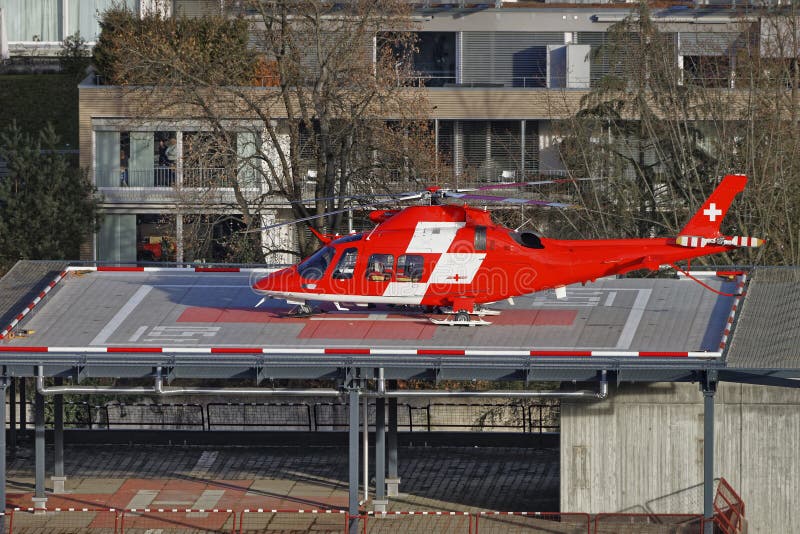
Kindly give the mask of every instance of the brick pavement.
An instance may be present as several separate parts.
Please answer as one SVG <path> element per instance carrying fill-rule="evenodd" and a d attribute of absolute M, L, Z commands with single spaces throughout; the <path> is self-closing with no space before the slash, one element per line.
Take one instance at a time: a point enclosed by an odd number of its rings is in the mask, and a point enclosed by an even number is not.
<path fill-rule="evenodd" d="M 339 447 L 311 447 L 303 451 L 293 447 L 267 447 L 68 445 L 65 449 L 66 496 L 49 495 L 48 507 L 113 506 L 123 508 L 137 506 L 170 507 L 241 508 L 248 507 L 305 509 L 317 507 L 347 507 L 347 450 Z M 399 454 L 400 495 L 390 500 L 389 510 L 442 510 L 465 511 L 495 510 L 516 511 L 555 511 L 559 504 L 559 450 L 553 449 L 453 447 L 400 447 Z M 21 447 L 15 456 L 8 459 L 8 497 L 11 504 L 28 508 L 34 485 L 33 450 Z M 48 448 L 47 486 L 49 491 L 52 466 L 52 449 Z"/>

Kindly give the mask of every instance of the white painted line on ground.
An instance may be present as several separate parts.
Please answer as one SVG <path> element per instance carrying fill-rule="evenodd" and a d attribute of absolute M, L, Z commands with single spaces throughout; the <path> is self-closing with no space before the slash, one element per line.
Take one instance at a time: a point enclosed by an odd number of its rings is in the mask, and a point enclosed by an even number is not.
<path fill-rule="evenodd" d="M 105 344 L 107 340 L 130 314 L 142 301 L 152 289 L 152 286 L 142 286 L 136 292 L 120 310 L 115 315 L 100 332 L 90 343 L 90 345 L 101 345 Z"/>
<path fill-rule="evenodd" d="M 652 289 L 637 289 L 637 296 L 629 313 L 628 317 L 622 330 L 617 344 L 615 348 L 620 349 L 629 349 L 634 337 L 652 292 Z"/>
<path fill-rule="evenodd" d="M 137 509 L 146 508 L 154 501 L 160 490 L 139 490 L 124 508 L 127 509 Z"/>
<path fill-rule="evenodd" d="M 128 341 L 132 343 L 135 343 L 144 333 L 148 328 L 148 326 L 140 326 L 136 331 L 129 339 Z"/>
<path fill-rule="evenodd" d="M 617 294 L 617 292 L 615 291 L 610 291 L 607 296 L 605 301 L 604 306 L 608 307 L 612 306 L 614 301 Z"/>
<path fill-rule="evenodd" d="M 206 510 L 215 508 L 215 507 L 224 494 L 226 490 L 204 490 L 202 494 L 198 499 L 191 507 L 193 510 Z M 208 512 L 191 512 L 186 514 L 187 517 L 208 517 Z"/>

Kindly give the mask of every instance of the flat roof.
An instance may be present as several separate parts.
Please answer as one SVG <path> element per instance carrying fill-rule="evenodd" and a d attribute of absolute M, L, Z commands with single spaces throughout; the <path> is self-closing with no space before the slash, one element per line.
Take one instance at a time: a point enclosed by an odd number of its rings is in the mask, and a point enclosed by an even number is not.
<path fill-rule="evenodd" d="M 150 376 L 154 366 L 168 367 L 175 377 L 248 377 L 299 378 L 340 376 L 343 367 L 385 368 L 387 378 L 425 378 L 533 380 L 593 380 L 600 369 L 616 372 L 620 380 L 697 380 L 697 372 L 724 368 L 721 346 L 736 297 L 717 294 L 688 279 L 605 279 L 583 286 L 568 286 L 566 299 L 556 299 L 552 292 L 535 293 L 492 305 L 502 314 L 486 318 L 492 326 L 435 326 L 419 309 L 396 307 L 334 309 L 310 318 L 284 317 L 292 307 L 281 300 L 268 300 L 256 309 L 260 297 L 251 290 L 252 282 L 266 270 L 234 269 L 230 272 L 198 272 L 193 269 L 167 269 L 111 271 L 75 268 L 65 271 L 53 288 L 14 328 L 18 335 L 0 340 L 0 356 L 13 374 L 31 375 L 35 365 L 44 365 L 48 375 L 75 373 L 76 368 L 92 376 Z M 737 281 L 712 276 L 702 278 L 709 287 L 726 294 L 737 292 Z"/>

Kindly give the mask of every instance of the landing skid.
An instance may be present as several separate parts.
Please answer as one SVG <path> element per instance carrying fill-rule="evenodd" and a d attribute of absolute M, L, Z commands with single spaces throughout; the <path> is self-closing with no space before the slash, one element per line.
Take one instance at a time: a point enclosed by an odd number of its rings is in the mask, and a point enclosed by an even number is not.
<path fill-rule="evenodd" d="M 461 311 L 455 314 L 450 313 L 446 319 L 440 319 L 428 318 L 432 323 L 437 325 L 458 326 L 477 326 L 490 325 L 492 323 L 479 318 L 474 320 L 470 318 L 470 314 L 465 311 Z M 475 315 L 481 315 L 476 311 Z M 493 315 L 500 314 L 498 312 Z"/>
<path fill-rule="evenodd" d="M 300 304 L 285 314 L 284 317 L 295 318 L 306 318 L 321 314 L 322 313 L 326 313 L 310 305 L 306 304 Z"/>
<path fill-rule="evenodd" d="M 469 315 L 474 315 L 479 317 L 490 316 L 499 316 L 502 312 L 499 310 L 494 310 L 486 308 L 479 307 L 475 307 L 474 311 Z M 456 315 L 452 307 L 440 307 L 441 313 L 449 315 Z"/>

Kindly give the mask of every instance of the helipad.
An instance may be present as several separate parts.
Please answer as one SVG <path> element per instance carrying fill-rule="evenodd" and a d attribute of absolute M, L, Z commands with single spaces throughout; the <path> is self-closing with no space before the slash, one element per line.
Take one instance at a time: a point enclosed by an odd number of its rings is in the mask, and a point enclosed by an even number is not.
<path fill-rule="evenodd" d="M 568 287 L 566 298 L 557 299 L 552 291 L 533 294 L 491 305 L 502 314 L 486 318 L 493 323 L 487 326 L 436 326 L 421 309 L 398 307 L 360 308 L 342 301 L 343 310 L 324 306 L 324 312 L 306 319 L 287 316 L 292 306 L 281 300 L 269 300 L 259 305 L 260 297 L 251 290 L 252 282 L 264 271 L 209 272 L 181 269 L 105 271 L 75 267 L 63 271 L 53 289 L 16 327 L 16 332 L 29 331 L 31 335 L 3 340 L 0 347 L 12 365 L 37 360 L 44 364 L 74 364 L 77 357 L 85 364 L 145 368 L 158 364 L 183 369 L 181 376 L 209 376 L 189 366 L 231 367 L 233 374 L 242 366 L 280 366 L 269 376 L 288 376 L 285 366 L 308 368 L 299 376 L 328 375 L 333 369 L 355 365 L 394 368 L 393 377 L 417 376 L 434 367 L 438 377 L 500 377 L 538 367 L 550 370 L 538 377 L 546 380 L 555 368 L 568 375 L 552 379 L 592 378 L 591 369 L 706 369 L 719 365 L 731 314 L 741 279 L 703 276 L 707 288 L 688 278 L 652 279 L 604 279 L 588 285 Z"/>

